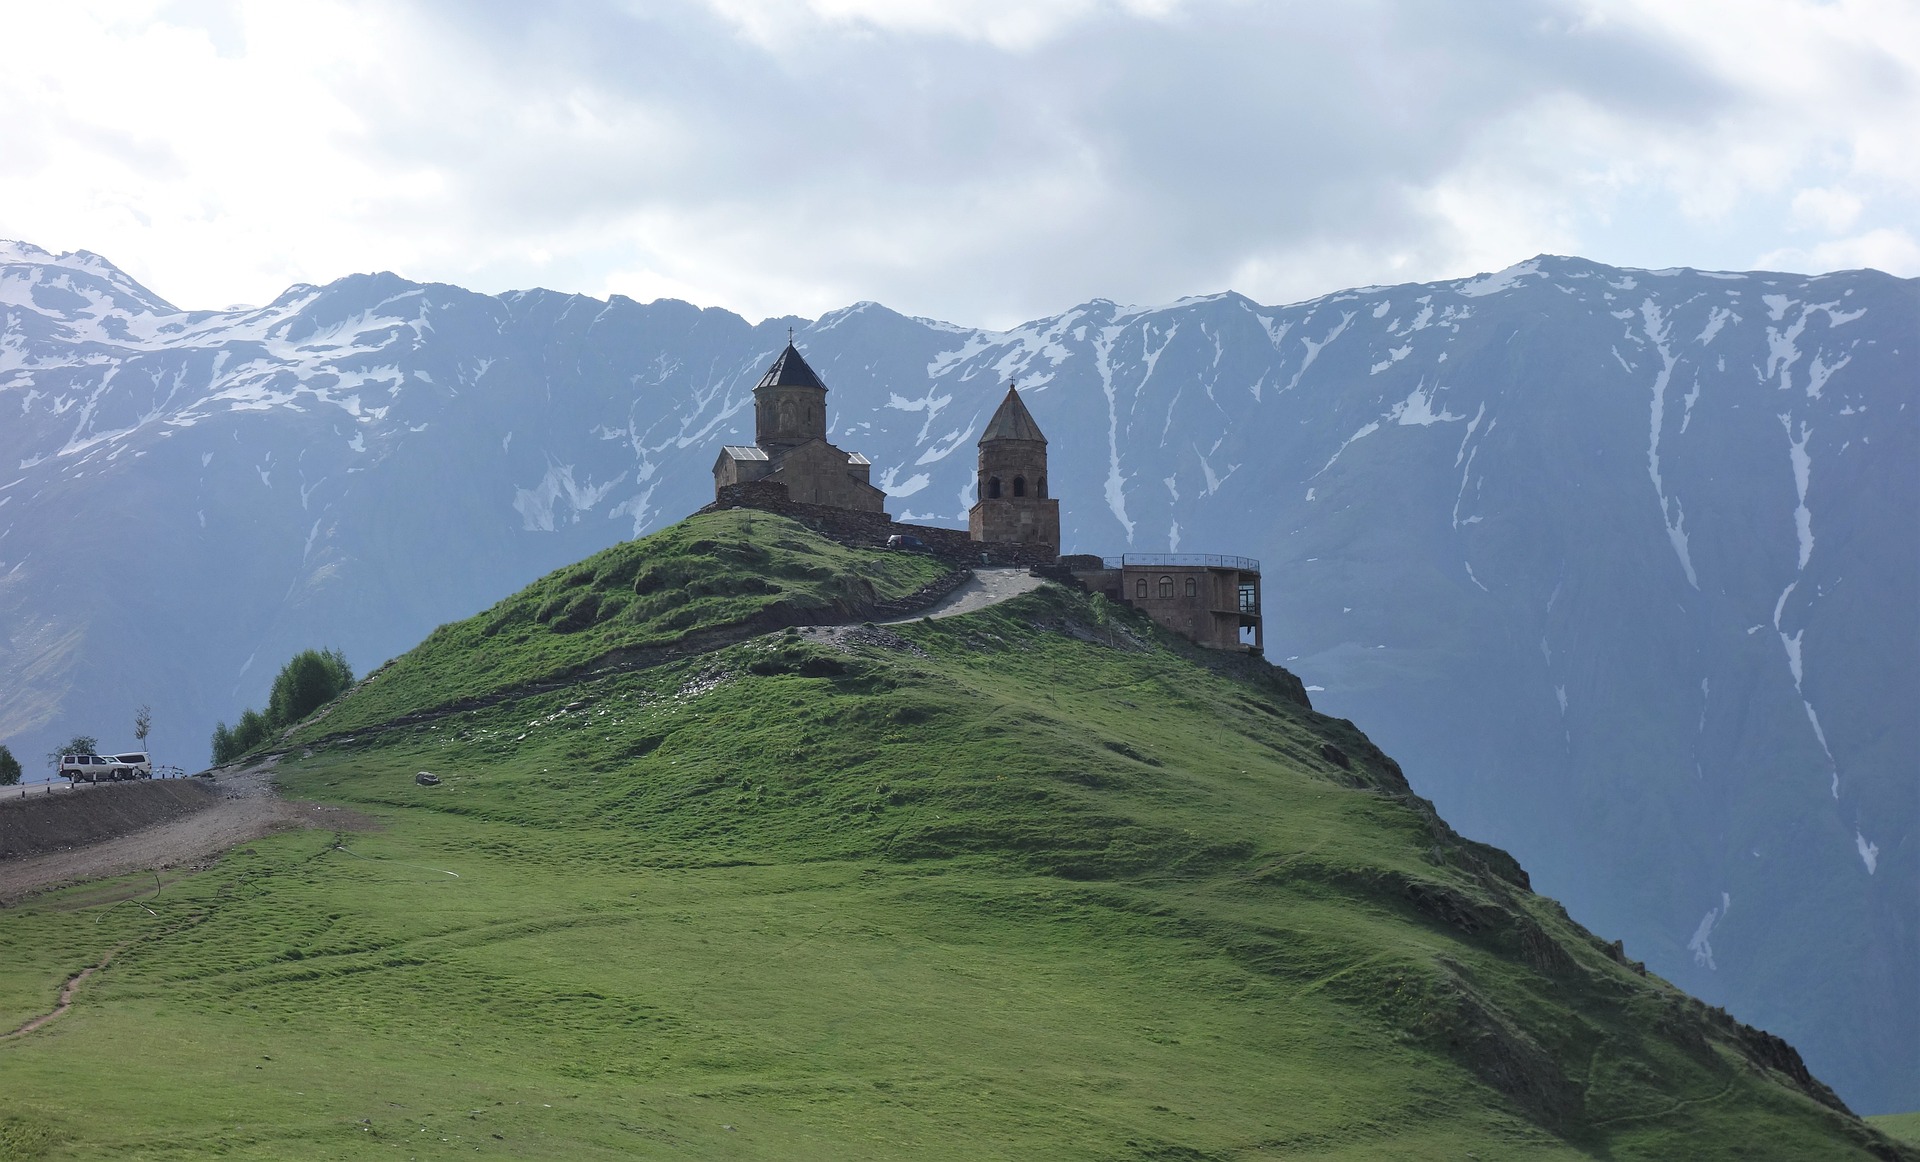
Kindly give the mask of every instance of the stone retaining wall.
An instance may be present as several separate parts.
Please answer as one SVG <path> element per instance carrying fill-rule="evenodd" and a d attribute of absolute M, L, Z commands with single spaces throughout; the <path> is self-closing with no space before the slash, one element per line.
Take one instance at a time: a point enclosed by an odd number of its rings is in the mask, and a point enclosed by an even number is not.
<path fill-rule="evenodd" d="M 218 802 L 219 794 L 202 779 L 183 779 L 101 784 L 17 798 L 0 795 L 0 858 L 13 858 L 84 846 L 197 812 Z"/>
<path fill-rule="evenodd" d="M 838 542 L 855 547 L 884 548 L 891 535 L 910 535 L 920 538 L 931 555 L 958 566 L 1051 566 L 1058 559 L 1047 549 L 1022 544 L 973 541 L 966 530 L 896 522 L 887 513 L 872 513 L 793 502 L 782 484 L 764 481 L 752 481 L 722 487 L 716 500 L 699 511 L 712 512 L 736 508 L 749 508 L 788 517 Z"/>

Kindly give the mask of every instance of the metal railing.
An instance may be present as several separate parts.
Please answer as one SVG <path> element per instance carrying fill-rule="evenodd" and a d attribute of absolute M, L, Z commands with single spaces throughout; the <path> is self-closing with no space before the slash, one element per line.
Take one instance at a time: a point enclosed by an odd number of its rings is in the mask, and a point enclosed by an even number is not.
<path fill-rule="evenodd" d="M 1233 569 L 1241 572 L 1260 573 L 1260 562 L 1256 559 L 1228 555 L 1206 554 L 1127 554 L 1122 556 L 1102 558 L 1104 569 L 1122 569 L 1128 567 L 1195 567 Z"/>

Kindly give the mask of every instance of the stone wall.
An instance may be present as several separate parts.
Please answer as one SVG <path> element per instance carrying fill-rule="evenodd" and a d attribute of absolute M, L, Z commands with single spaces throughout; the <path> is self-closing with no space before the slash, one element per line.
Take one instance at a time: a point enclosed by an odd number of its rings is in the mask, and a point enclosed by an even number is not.
<path fill-rule="evenodd" d="M 794 502 L 783 485 L 772 481 L 757 481 L 721 487 L 716 501 L 699 511 L 707 512 L 746 507 L 791 518 L 840 543 L 866 548 L 885 548 L 888 537 L 898 534 L 918 537 L 931 555 L 959 566 L 1014 566 L 1031 567 L 1055 564 L 1056 552 L 1047 546 L 975 542 L 966 530 L 896 522 L 885 512 L 868 512 Z"/>

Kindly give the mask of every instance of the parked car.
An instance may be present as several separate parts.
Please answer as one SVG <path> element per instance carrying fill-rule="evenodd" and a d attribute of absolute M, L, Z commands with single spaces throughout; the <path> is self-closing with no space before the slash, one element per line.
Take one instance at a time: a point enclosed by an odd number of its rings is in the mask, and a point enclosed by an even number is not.
<path fill-rule="evenodd" d="M 78 782 L 84 781 L 90 783 L 120 777 L 113 774 L 114 759 L 106 756 L 88 754 L 84 755 L 61 755 L 57 775 Z"/>
<path fill-rule="evenodd" d="M 114 778 L 137 779 L 147 779 L 152 777 L 153 767 L 149 754 L 143 752 L 129 752 L 110 756 L 112 760 L 110 776 Z"/>
<path fill-rule="evenodd" d="M 888 537 L 886 544 L 887 548 L 891 550 L 925 551 L 927 547 L 923 540 L 914 535 L 908 534 L 893 534 Z"/>

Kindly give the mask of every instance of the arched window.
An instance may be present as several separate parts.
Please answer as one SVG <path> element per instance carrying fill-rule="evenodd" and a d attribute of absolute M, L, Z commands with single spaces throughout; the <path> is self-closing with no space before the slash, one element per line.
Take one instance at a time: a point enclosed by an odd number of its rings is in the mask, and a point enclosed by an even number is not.
<path fill-rule="evenodd" d="M 1148 582 L 1144 577 L 1138 579 L 1136 585 L 1136 597 L 1139 599 L 1145 599 L 1148 594 Z"/>
<path fill-rule="evenodd" d="M 1013 481 L 1013 495 L 1016 497 L 1024 497 L 1026 494 L 1026 482 L 1024 476 L 1016 476 Z"/>
<path fill-rule="evenodd" d="M 1037 498 L 1042 499 L 1047 499 L 1047 481 L 1045 475 L 1038 476 L 1036 494 Z"/>
<path fill-rule="evenodd" d="M 1172 598 L 1174 594 L 1174 582 L 1170 576 L 1161 576 L 1158 581 L 1158 589 L 1160 598 Z"/>
<path fill-rule="evenodd" d="M 1189 575 L 1185 580 L 1185 596 L 1189 598 L 1197 597 L 1197 579 Z"/>
<path fill-rule="evenodd" d="M 1001 497 L 1001 480 L 997 477 L 989 477 L 987 484 L 987 497 L 993 499 L 997 499 Z"/>
<path fill-rule="evenodd" d="M 780 420 L 780 431 L 785 432 L 791 432 L 796 426 L 796 409 L 792 400 L 784 400 L 779 404 Z"/>

